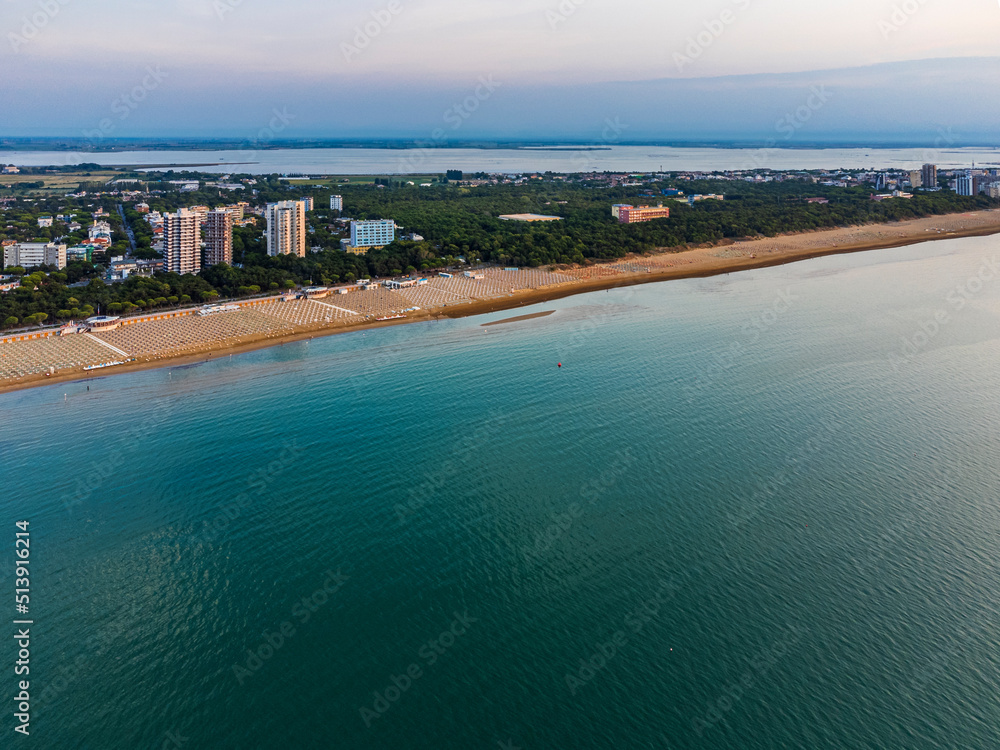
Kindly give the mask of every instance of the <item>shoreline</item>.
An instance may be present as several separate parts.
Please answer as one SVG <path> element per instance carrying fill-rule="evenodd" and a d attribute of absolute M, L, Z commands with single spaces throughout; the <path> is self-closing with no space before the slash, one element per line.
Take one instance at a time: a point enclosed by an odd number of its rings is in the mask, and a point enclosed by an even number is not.
<path fill-rule="evenodd" d="M 47 377 L 40 373 L 15 382 L 0 382 L 0 394 L 56 384 L 101 379 L 115 375 L 145 370 L 184 366 L 323 336 L 445 319 L 456 319 L 515 309 L 592 292 L 674 280 L 709 277 L 788 264 L 820 257 L 903 247 L 939 240 L 1000 235 L 1000 208 L 972 213 L 940 215 L 888 224 L 875 224 L 782 235 L 772 238 L 725 242 L 706 247 L 646 256 L 630 256 L 616 263 L 627 262 L 646 267 L 646 271 L 590 278 L 592 272 L 610 268 L 615 263 L 603 263 L 566 272 L 579 276 L 575 280 L 552 286 L 523 290 L 506 297 L 424 310 L 418 315 L 390 321 L 362 321 L 348 325 L 303 327 L 290 333 L 260 338 L 231 345 L 221 342 L 215 346 L 148 361 L 138 361 L 97 371 L 70 370 Z M 973 219 L 982 220 L 975 227 L 962 224 Z"/>

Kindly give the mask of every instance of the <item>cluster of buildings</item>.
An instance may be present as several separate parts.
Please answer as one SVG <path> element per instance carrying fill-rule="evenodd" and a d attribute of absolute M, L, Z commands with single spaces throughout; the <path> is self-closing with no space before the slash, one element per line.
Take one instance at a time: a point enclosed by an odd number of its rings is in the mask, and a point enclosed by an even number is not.
<path fill-rule="evenodd" d="M 952 189 L 959 195 L 966 196 L 973 196 L 985 194 L 994 199 L 1000 198 L 1000 169 L 977 169 L 973 168 L 962 172 L 953 173 L 953 178 L 949 184 Z"/>
<path fill-rule="evenodd" d="M 232 264 L 232 234 L 234 226 L 244 226 L 252 220 L 245 217 L 250 205 L 244 201 L 235 204 L 214 209 L 201 205 L 178 209 L 175 213 L 161 214 L 150 210 L 148 205 L 141 203 L 136 206 L 137 211 L 145 215 L 145 220 L 151 227 L 154 237 L 153 248 L 163 255 L 162 270 L 180 274 L 197 274 L 202 268 L 223 263 Z M 109 272 L 116 280 L 127 277 L 130 272 L 145 272 L 146 268 L 131 269 L 126 262 L 119 268 L 112 268 Z"/>
<path fill-rule="evenodd" d="M 314 198 L 308 197 L 300 200 L 291 200 L 268 204 L 265 209 L 266 229 L 264 233 L 267 243 L 267 251 L 270 256 L 291 255 L 306 257 L 308 227 L 306 217 L 307 212 L 314 210 Z M 346 220 L 350 225 L 350 237 L 340 241 L 341 250 L 360 255 L 374 249 L 380 249 L 395 241 L 397 227 L 394 220 Z M 330 197 L 330 210 L 342 211 L 344 206 L 342 195 L 334 195 Z"/>

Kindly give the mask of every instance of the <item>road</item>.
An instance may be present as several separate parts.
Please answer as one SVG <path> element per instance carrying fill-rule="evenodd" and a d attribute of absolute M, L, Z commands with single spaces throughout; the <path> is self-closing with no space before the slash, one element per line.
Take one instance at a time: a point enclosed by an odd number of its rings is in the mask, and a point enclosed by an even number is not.
<path fill-rule="evenodd" d="M 126 218 L 122 204 L 118 204 L 117 207 L 118 212 L 122 220 L 123 226 L 128 238 L 130 247 L 129 251 L 129 255 L 135 254 L 136 248 L 136 243 L 134 233 Z"/>

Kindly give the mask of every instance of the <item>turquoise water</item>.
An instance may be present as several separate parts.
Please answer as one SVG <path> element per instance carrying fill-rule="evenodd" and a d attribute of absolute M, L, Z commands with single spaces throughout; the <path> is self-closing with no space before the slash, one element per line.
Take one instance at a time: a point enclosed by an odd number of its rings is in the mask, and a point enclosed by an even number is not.
<path fill-rule="evenodd" d="M 765 748 L 1000 748 L 1000 518 L 999 437 L 1000 280 L 993 269 L 1000 241 L 983 237 L 810 261 L 778 268 L 577 296 L 523 311 L 556 310 L 550 317 L 484 329 L 480 325 L 518 312 L 315 339 L 189 367 L 126 374 L 0 396 L 3 570 L 11 570 L 14 521 L 28 518 L 32 532 L 32 745 L 39 748 Z M 0 668 L 4 695 L 13 697 L 14 645 L 7 643 Z"/>

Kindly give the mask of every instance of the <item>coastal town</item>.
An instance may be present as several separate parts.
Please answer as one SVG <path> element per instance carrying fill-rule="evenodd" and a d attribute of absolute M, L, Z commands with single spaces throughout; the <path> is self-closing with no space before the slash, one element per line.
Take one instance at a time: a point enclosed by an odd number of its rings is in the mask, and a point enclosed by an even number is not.
<path fill-rule="evenodd" d="M 53 196 L 38 185 L 0 196 L 0 232 L 5 270 L 0 278 L 0 304 L 25 313 L 0 319 L 6 330 L 0 338 L 0 382 L 17 383 L 243 347 L 296 336 L 499 309 L 574 290 L 716 271 L 727 263 L 753 264 L 790 251 L 759 228 L 705 235 L 691 229 L 683 247 L 670 249 L 662 234 L 694 218 L 714 222 L 719 212 L 745 212 L 746 196 L 778 194 L 806 218 L 836 208 L 845 195 L 853 207 L 900 202 L 966 200 L 933 212 L 992 208 L 1000 190 L 1000 170 L 941 170 L 929 163 L 919 170 L 874 172 L 755 172 L 616 174 L 464 174 L 458 171 L 416 180 L 313 177 L 154 174 L 81 181 L 76 190 Z M 486 233 L 503 231 L 515 242 L 549 241 L 554 231 L 567 232 L 585 214 L 598 234 L 648 232 L 655 253 L 636 243 L 632 252 L 562 254 L 525 263 L 501 253 L 486 257 L 471 244 L 452 243 L 433 226 L 443 213 L 414 214 L 405 207 L 435 192 L 459 202 L 471 195 L 497 206 L 523 205 L 528 211 L 494 212 Z M 828 240 L 829 247 L 896 242 L 887 236 L 854 236 Z M 957 231 L 976 232 L 997 220 L 988 210 L 961 221 Z M 56 289 L 64 303 L 44 310 L 41 300 Z M 930 219 L 923 232 L 949 232 Z M 395 211 L 386 199 L 391 195 L 414 196 L 400 200 Z M 21 168 L 4 166 L 6 175 L 20 175 Z M 812 217 L 805 229 L 823 229 Z M 908 228 L 898 236 L 914 239 Z"/>

